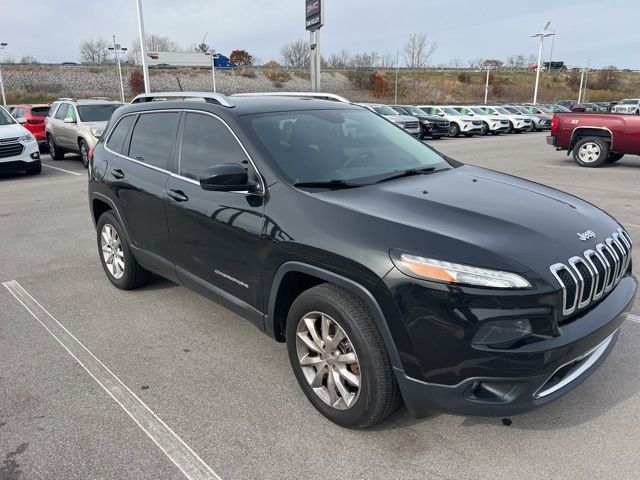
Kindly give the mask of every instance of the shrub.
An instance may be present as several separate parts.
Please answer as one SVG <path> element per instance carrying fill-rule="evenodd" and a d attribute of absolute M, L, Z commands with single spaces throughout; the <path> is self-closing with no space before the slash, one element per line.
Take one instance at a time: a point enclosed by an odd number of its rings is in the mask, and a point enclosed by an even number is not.
<path fill-rule="evenodd" d="M 377 98 L 383 97 L 387 95 L 389 87 L 388 83 L 385 78 L 384 74 L 377 70 L 371 73 L 370 84 L 373 95 Z"/>
<path fill-rule="evenodd" d="M 129 79 L 129 86 L 131 94 L 135 96 L 144 92 L 145 90 L 144 79 L 144 75 L 140 69 L 134 69 L 131 73 Z"/>
<path fill-rule="evenodd" d="M 285 82 L 291 78 L 289 73 L 281 70 L 275 70 L 271 71 L 265 72 L 265 76 L 271 80 L 275 88 L 282 88 Z"/>
<path fill-rule="evenodd" d="M 460 72 L 457 77 L 459 82 L 464 84 L 468 84 L 472 82 L 472 77 L 470 73 L 466 72 Z"/>
<path fill-rule="evenodd" d="M 244 68 L 242 68 L 237 71 L 237 74 L 243 77 L 250 78 L 256 78 L 256 74 L 253 70 Z"/>

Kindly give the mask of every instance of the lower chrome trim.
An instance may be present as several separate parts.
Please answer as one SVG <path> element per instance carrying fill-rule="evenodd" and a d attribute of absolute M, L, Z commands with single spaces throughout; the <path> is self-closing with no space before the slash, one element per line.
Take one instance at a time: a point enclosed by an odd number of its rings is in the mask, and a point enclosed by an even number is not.
<path fill-rule="evenodd" d="M 554 371 L 543 385 L 533 395 L 534 399 L 542 398 L 556 392 L 577 379 L 596 363 L 598 359 L 602 356 L 607 349 L 617 331 L 601 343 L 584 354 L 571 361 L 566 363 Z M 544 385 L 560 370 L 570 364 L 583 361 L 582 363 L 559 382 L 546 389 L 543 389 Z"/>

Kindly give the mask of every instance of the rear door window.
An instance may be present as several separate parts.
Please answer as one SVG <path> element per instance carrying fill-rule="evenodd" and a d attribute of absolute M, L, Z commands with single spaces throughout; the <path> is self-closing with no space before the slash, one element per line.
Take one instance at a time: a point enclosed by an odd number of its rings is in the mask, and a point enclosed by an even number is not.
<path fill-rule="evenodd" d="M 63 120 L 66 116 L 68 104 L 63 103 L 59 105 L 54 118 L 59 120 Z"/>
<path fill-rule="evenodd" d="M 121 153 L 125 143 L 127 136 L 135 118 L 135 115 L 130 115 L 124 117 L 118 122 L 110 136 L 106 144 L 107 148 L 117 153 Z"/>
<path fill-rule="evenodd" d="M 129 148 L 128 156 L 148 165 L 170 171 L 174 152 L 174 144 L 180 117 L 180 112 L 163 112 L 161 113 L 145 113 L 140 115 L 134 127 Z"/>

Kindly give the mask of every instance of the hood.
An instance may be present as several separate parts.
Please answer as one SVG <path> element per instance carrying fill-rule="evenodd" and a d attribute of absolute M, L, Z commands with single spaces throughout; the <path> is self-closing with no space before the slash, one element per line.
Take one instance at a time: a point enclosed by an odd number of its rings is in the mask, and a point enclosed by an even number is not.
<path fill-rule="evenodd" d="M 83 125 L 89 128 L 98 128 L 103 129 L 107 126 L 108 122 L 109 121 L 95 121 L 93 122 L 83 122 Z"/>
<path fill-rule="evenodd" d="M 477 264 L 477 258 L 484 258 L 488 268 L 504 268 L 520 272 L 534 271 L 549 282 L 555 284 L 548 267 L 557 262 L 566 263 L 570 257 L 581 254 L 614 233 L 619 225 L 614 219 L 589 203 L 565 193 L 533 182 L 477 167 L 465 166 L 431 174 L 409 177 L 361 188 L 324 192 L 316 194 L 319 199 L 386 221 L 377 227 L 376 236 L 380 237 L 389 248 L 397 248 L 440 259 Z M 577 234 L 592 230 L 597 236 L 582 242 Z"/>
<path fill-rule="evenodd" d="M 16 123 L 6 125 L 0 125 L 0 139 L 13 138 L 22 136 L 31 133 L 21 125 Z"/>
<path fill-rule="evenodd" d="M 455 120 L 466 121 L 470 121 L 481 120 L 478 118 L 473 117 L 475 116 L 463 115 L 457 116 L 445 115 L 447 119 L 452 121 Z"/>
<path fill-rule="evenodd" d="M 392 120 L 398 120 L 404 122 L 418 122 L 418 120 L 416 117 L 407 115 L 397 114 L 399 115 L 384 115 L 388 118 Z"/>

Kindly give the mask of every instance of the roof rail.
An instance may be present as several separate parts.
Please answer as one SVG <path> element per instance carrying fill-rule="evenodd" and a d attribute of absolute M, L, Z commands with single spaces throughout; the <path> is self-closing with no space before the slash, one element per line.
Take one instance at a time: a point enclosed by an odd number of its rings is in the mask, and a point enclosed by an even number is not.
<path fill-rule="evenodd" d="M 161 101 L 181 99 L 202 99 L 209 103 L 215 103 L 225 107 L 232 108 L 235 106 L 230 102 L 229 97 L 222 94 L 210 92 L 154 92 L 137 95 L 131 102 L 132 104 L 156 101 Z"/>
<path fill-rule="evenodd" d="M 342 96 L 330 93 L 318 92 L 256 92 L 254 93 L 240 93 L 232 95 L 233 96 L 245 97 L 248 96 L 279 96 L 294 97 L 313 98 L 334 101 L 344 103 L 353 103 Z"/>
<path fill-rule="evenodd" d="M 77 99 L 72 97 L 61 97 L 56 100 L 57 101 L 77 101 Z"/>

